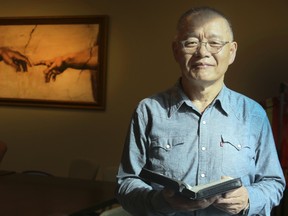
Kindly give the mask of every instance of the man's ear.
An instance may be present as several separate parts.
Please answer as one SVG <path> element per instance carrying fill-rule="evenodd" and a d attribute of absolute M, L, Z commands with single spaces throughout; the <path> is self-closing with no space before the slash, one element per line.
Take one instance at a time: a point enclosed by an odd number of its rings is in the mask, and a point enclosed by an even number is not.
<path fill-rule="evenodd" d="M 234 40 L 232 43 L 231 41 L 230 50 L 230 56 L 229 65 L 233 63 L 235 59 L 237 50 L 237 46 L 238 46 L 236 42 Z"/>

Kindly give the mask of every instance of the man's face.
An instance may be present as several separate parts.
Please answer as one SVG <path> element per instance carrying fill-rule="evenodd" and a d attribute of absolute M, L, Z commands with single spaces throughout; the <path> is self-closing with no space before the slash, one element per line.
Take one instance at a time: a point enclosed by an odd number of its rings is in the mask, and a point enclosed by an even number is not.
<path fill-rule="evenodd" d="M 228 67 L 234 60 L 236 54 L 237 46 L 236 42 L 232 42 L 232 35 L 229 27 L 227 21 L 220 17 L 214 17 L 205 18 L 201 17 L 188 17 L 186 22 L 181 30 L 179 31 L 177 39 L 173 44 L 173 50 L 176 61 L 179 63 L 182 73 L 182 80 L 185 82 L 191 82 L 197 85 L 204 85 L 214 83 L 218 81 L 223 82 L 225 72 L 227 71 Z M 187 53 L 180 41 L 190 39 L 202 42 L 216 41 L 219 42 L 230 42 L 223 46 L 223 48 L 217 53 L 212 53 L 207 50 L 205 42 L 199 46 L 194 53 Z"/>

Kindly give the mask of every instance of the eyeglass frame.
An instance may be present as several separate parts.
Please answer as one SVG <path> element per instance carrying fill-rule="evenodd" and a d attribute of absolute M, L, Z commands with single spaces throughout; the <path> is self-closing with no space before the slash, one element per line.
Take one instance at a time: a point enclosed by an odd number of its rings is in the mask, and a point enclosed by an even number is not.
<path fill-rule="evenodd" d="M 207 49 L 207 44 L 210 44 L 208 43 L 212 41 L 204 41 L 206 42 L 200 41 L 194 41 L 198 43 L 199 44 L 195 47 L 195 51 L 191 52 L 187 52 L 185 49 L 188 47 L 185 47 L 184 43 L 192 39 L 187 39 L 185 40 L 180 41 L 178 42 L 182 44 L 182 48 L 186 51 L 187 54 L 193 54 L 200 48 L 202 43 L 206 45 L 205 46 L 206 50 L 212 54 L 216 54 L 220 52 L 226 44 L 231 43 L 233 42 L 231 41 L 218 41 L 218 43 L 221 43 L 221 47 L 220 45 L 219 50 L 215 51 L 217 52 L 212 52 Z"/>

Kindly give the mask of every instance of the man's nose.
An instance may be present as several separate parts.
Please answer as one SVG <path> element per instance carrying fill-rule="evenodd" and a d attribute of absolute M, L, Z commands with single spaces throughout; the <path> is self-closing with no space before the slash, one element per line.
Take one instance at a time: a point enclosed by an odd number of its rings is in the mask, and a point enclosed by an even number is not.
<path fill-rule="evenodd" d="M 196 53 L 197 55 L 202 57 L 203 56 L 211 55 L 210 54 L 210 53 L 207 49 L 207 42 L 200 42 L 198 47 L 197 48 Z"/>

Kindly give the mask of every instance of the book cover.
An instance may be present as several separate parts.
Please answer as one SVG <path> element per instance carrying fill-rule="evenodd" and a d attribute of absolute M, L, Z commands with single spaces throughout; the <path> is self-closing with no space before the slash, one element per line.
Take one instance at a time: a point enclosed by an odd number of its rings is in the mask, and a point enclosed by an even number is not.
<path fill-rule="evenodd" d="M 140 178 L 147 181 L 156 183 L 161 185 L 165 187 L 173 189 L 181 194 L 186 197 L 193 200 L 202 199 L 208 198 L 217 195 L 222 194 L 231 190 L 238 188 L 242 186 L 242 183 L 240 178 L 223 179 L 211 182 L 207 184 L 199 185 L 195 186 L 191 186 L 183 181 L 171 178 L 159 173 L 143 168 L 140 174 L 139 175 Z"/>

